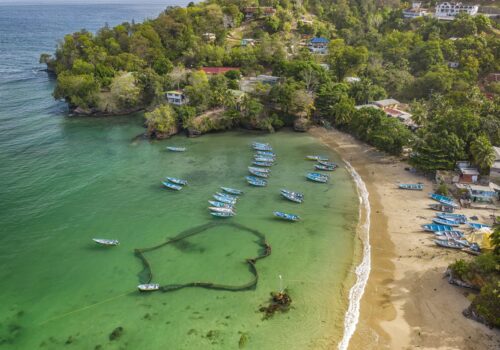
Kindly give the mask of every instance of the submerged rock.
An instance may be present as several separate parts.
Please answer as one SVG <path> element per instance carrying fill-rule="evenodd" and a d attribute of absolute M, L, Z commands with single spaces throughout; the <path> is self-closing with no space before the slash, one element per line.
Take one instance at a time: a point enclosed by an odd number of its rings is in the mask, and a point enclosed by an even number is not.
<path fill-rule="evenodd" d="M 267 319 L 273 316 L 277 311 L 283 312 L 287 312 L 290 308 L 292 300 L 288 293 L 285 291 L 271 294 L 271 298 L 268 307 L 262 307 L 258 310 L 264 313 L 264 319 Z"/>
<path fill-rule="evenodd" d="M 109 336 L 109 340 L 111 341 L 119 339 L 123 334 L 124 330 L 123 327 L 119 326 L 112 331 Z"/>

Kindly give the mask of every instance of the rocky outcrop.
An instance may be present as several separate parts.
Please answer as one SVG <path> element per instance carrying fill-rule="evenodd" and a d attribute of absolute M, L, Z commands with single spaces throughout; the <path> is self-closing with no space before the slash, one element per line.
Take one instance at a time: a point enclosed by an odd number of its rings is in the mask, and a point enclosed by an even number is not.
<path fill-rule="evenodd" d="M 480 288 L 463 280 L 454 274 L 453 270 L 449 267 L 445 272 L 444 274 L 447 278 L 449 283 L 460 287 L 468 288 L 476 290 L 479 290 Z"/>
<path fill-rule="evenodd" d="M 311 126 L 311 122 L 309 119 L 305 118 L 297 118 L 294 122 L 293 127 L 295 131 L 300 132 L 306 132 Z"/>
<path fill-rule="evenodd" d="M 152 139 L 162 140 L 165 139 L 170 138 L 170 137 L 179 133 L 179 127 L 175 126 L 166 131 L 160 131 L 156 129 L 152 128 L 148 128 L 145 134 L 148 137 Z"/>

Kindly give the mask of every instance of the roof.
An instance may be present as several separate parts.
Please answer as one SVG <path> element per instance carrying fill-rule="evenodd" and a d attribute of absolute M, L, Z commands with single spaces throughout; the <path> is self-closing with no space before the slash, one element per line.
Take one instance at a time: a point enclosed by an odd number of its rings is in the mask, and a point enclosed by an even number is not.
<path fill-rule="evenodd" d="M 344 80 L 345 81 L 349 83 L 352 83 L 361 81 L 362 80 L 358 77 L 348 76 L 350 77 L 345 77 Z"/>
<path fill-rule="evenodd" d="M 479 171 L 475 168 L 461 168 L 460 171 L 462 174 L 463 175 L 470 175 L 474 176 L 475 175 L 479 175 Z"/>
<path fill-rule="evenodd" d="M 258 80 L 264 80 L 273 81 L 277 81 L 281 78 L 277 76 L 265 75 L 259 75 L 255 78 Z"/>
<path fill-rule="evenodd" d="M 313 44 L 324 43 L 326 43 L 324 44 L 329 43 L 329 40 L 325 38 L 321 37 L 316 37 L 314 38 L 313 38 L 309 41 Z"/>
<path fill-rule="evenodd" d="M 207 74 L 222 74 L 228 72 L 228 71 L 239 70 L 239 68 L 235 67 L 202 67 L 201 70 L 205 72 Z"/>
<path fill-rule="evenodd" d="M 359 105 L 355 106 L 355 109 L 360 110 L 358 109 L 367 108 L 372 108 L 379 109 L 379 107 L 377 105 L 373 104 L 362 104 L 364 105 Z"/>
<path fill-rule="evenodd" d="M 480 192 L 494 192 L 494 188 L 493 190 L 490 186 L 474 185 L 470 184 L 472 185 L 468 185 L 468 186 L 471 191 Z"/>
<path fill-rule="evenodd" d="M 375 101 L 374 103 L 379 106 L 384 107 L 391 105 L 396 105 L 400 104 L 400 102 L 394 99 L 390 98 L 391 99 L 386 99 Z"/>
<path fill-rule="evenodd" d="M 183 91 L 179 90 L 170 90 L 172 91 L 167 91 L 167 94 L 183 94 Z"/>

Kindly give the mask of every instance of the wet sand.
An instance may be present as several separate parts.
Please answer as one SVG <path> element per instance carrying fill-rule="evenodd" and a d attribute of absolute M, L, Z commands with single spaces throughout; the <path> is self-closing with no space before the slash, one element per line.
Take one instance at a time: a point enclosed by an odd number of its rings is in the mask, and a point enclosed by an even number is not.
<path fill-rule="evenodd" d="M 448 264 L 460 258 L 470 258 L 466 253 L 437 247 L 432 241 L 434 235 L 422 232 L 420 226 L 430 222 L 435 212 L 428 209 L 429 200 L 427 195 L 433 187 L 430 180 L 405 170 L 408 164 L 374 149 L 337 130 L 326 130 L 322 128 L 314 128 L 309 132 L 336 151 L 355 168 L 365 183 L 370 194 L 371 216 L 370 238 L 372 257 L 371 273 L 361 303 L 361 312 L 358 325 L 348 349 L 494 349 L 500 347 L 500 331 L 490 329 L 483 325 L 462 316 L 462 312 L 470 303 L 465 295 L 470 291 L 450 285 L 442 276 Z M 424 183 L 425 191 L 404 191 L 397 188 L 398 183 Z M 467 209 L 458 212 L 478 216 L 481 222 L 488 222 L 491 211 Z"/>

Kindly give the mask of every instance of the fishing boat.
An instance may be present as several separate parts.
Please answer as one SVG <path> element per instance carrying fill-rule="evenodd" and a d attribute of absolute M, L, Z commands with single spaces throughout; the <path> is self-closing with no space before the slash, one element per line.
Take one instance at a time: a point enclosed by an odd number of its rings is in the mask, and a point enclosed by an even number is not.
<path fill-rule="evenodd" d="M 139 291 L 144 292 L 156 291 L 160 289 L 160 285 L 155 283 L 150 283 L 146 284 L 142 284 L 138 285 L 138 287 Z"/>
<path fill-rule="evenodd" d="M 473 243 L 466 247 L 461 250 L 467 253 L 472 255 L 476 255 L 476 256 L 481 254 L 481 249 L 477 243 Z"/>
<path fill-rule="evenodd" d="M 217 201 L 209 200 L 209 204 L 214 207 L 228 208 L 232 208 L 235 207 L 231 204 L 221 202 Z"/>
<path fill-rule="evenodd" d="M 229 198 L 217 195 L 213 195 L 214 199 L 215 199 L 220 202 L 232 205 L 236 204 L 235 203 L 235 201 Z"/>
<path fill-rule="evenodd" d="M 186 148 L 184 147 L 179 147 L 169 146 L 165 148 L 168 150 L 174 152 L 185 152 L 186 150 Z"/>
<path fill-rule="evenodd" d="M 334 171 L 335 169 L 335 167 L 331 166 L 327 166 L 320 164 L 316 164 L 315 167 L 316 170 L 325 171 Z"/>
<path fill-rule="evenodd" d="M 119 245 L 119 241 L 117 240 L 109 239 L 93 238 L 92 240 L 98 244 L 100 245 L 107 246 L 115 246 Z"/>
<path fill-rule="evenodd" d="M 310 160 L 319 161 L 328 161 L 330 160 L 326 157 L 318 155 L 308 155 L 307 154 L 306 159 Z"/>
<path fill-rule="evenodd" d="M 401 189 L 410 190 L 422 190 L 424 189 L 424 185 L 422 184 L 400 184 L 397 186 Z"/>
<path fill-rule="evenodd" d="M 273 150 L 270 144 L 260 143 L 254 143 L 252 146 L 254 150 L 261 151 L 271 151 Z"/>
<path fill-rule="evenodd" d="M 439 203 L 432 203 L 434 204 L 430 204 L 429 207 L 434 210 L 449 213 L 453 213 L 454 211 L 454 207 L 445 204 Z"/>
<path fill-rule="evenodd" d="M 162 184 L 166 187 L 170 189 L 176 190 L 178 191 L 182 189 L 183 187 L 179 185 L 168 182 L 162 182 Z"/>
<path fill-rule="evenodd" d="M 187 180 L 180 179 L 172 177 L 166 177 L 167 180 L 172 183 L 179 185 L 183 185 L 183 186 L 188 184 Z"/>
<path fill-rule="evenodd" d="M 462 239 L 463 237 L 463 233 L 464 232 L 455 230 L 453 231 L 437 231 L 433 234 L 439 237 L 443 237 L 457 239 Z"/>
<path fill-rule="evenodd" d="M 298 215 L 285 213 L 284 212 L 274 211 L 274 216 L 275 216 L 282 219 L 295 222 L 300 220 L 300 218 Z"/>
<path fill-rule="evenodd" d="M 454 199 L 445 196 L 434 193 L 430 193 L 430 198 L 439 202 L 446 205 L 451 206 L 455 208 L 458 208 L 458 205 L 452 200 Z"/>
<path fill-rule="evenodd" d="M 225 192 L 234 195 L 239 195 L 243 194 L 243 191 L 241 190 L 236 189 L 232 188 L 224 187 L 219 187 Z"/>
<path fill-rule="evenodd" d="M 488 225 L 479 223 L 468 222 L 467 225 L 472 228 L 476 230 L 477 230 L 484 228 L 492 228 Z"/>
<path fill-rule="evenodd" d="M 272 157 L 272 158 L 276 157 L 276 154 L 274 152 L 270 151 L 262 151 L 258 150 L 257 152 L 256 150 L 256 154 L 267 157 Z"/>
<path fill-rule="evenodd" d="M 338 165 L 336 163 L 322 160 L 318 160 L 318 163 L 325 166 L 334 167 L 338 167 Z"/>
<path fill-rule="evenodd" d="M 268 178 L 269 176 L 269 174 L 264 172 L 254 170 L 250 170 L 249 168 L 250 175 L 251 174 L 258 177 L 264 178 Z"/>
<path fill-rule="evenodd" d="M 247 176 L 246 179 L 249 184 L 253 186 L 262 187 L 268 186 L 267 185 L 267 181 L 263 179 L 258 178 L 253 176 Z"/>
<path fill-rule="evenodd" d="M 294 193 L 286 192 L 281 192 L 281 195 L 285 198 L 293 202 L 298 203 L 302 203 L 303 201 L 303 197 L 298 196 L 293 194 Z"/>
<path fill-rule="evenodd" d="M 453 229 L 452 227 L 447 225 L 431 224 L 426 224 L 421 227 L 426 231 L 431 232 L 448 231 L 452 231 Z"/>
<path fill-rule="evenodd" d="M 461 224 L 465 224 L 467 222 L 467 218 L 465 215 L 461 214 L 456 214 L 441 212 L 443 213 L 437 213 L 436 216 L 443 219 L 447 220 L 451 220 Z"/>
<path fill-rule="evenodd" d="M 265 167 L 270 167 L 274 165 L 274 163 L 269 161 L 253 161 L 252 164 L 256 166 Z"/>
<path fill-rule="evenodd" d="M 281 189 L 280 192 L 282 193 L 286 193 L 291 194 L 300 198 L 304 198 L 304 194 L 299 192 L 290 191 L 286 189 Z"/>
<path fill-rule="evenodd" d="M 321 174 L 317 173 L 308 173 L 306 176 L 307 179 L 312 181 L 322 183 L 326 183 L 328 180 L 328 176 L 326 175 Z"/>
<path fill-rule="evenodd" d="M 270 173 L 271 171 L 271 170 L 266 168 L 252 167 L 248 167 L 248 170 L 251 171 L 255 171 L 263 173 Z"/>
<path fill-rule="evenodd" d="M 258 156 L 260 155 L 255 155 L 254 157 L 254 161 L 260 162 L 271 163 L 274 165 L 274 160 L 273 158 Z"/>
<path fill-rule="evenodd" d="M 235 202 L 239 199 L 239 197 L 231 195 L 221 192 L 216 192 L 215 194 L 218 196 L 220 196 L 231 200 Z"/>
<path fill-rule="evenodd" d="M 234 213 L 234 210 L 232 208 L 216 207 L 209 207 L 209 210 L 213 212 L 226 213 Z"/>
<path fill-rule="evenodd" d="M 434 218 L 432 219 L 433 223 L 435 223 L 439 225 L 445 225 L 455 227 L 461 226 L 459 225 L 461 224 L 453 220 L 448 220 L 440 218 Z"/>
<path fill-rule="evenodd" d="M 213 211 L 209 213 L 212 214 L 210 215 L 217 217 L 226 218 L 234 216 L 236 214 L 233 212 L 215 212 Z"/>
<path fill-rule="evenodd" d="M 441 240 L 437 239 L 433 241 L 435 242 L 435 244 L 441 247 L 456 249 L 461 249 L 465 247 L 461 244 L 453 240 Z"/>

